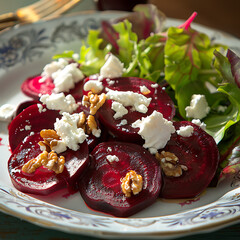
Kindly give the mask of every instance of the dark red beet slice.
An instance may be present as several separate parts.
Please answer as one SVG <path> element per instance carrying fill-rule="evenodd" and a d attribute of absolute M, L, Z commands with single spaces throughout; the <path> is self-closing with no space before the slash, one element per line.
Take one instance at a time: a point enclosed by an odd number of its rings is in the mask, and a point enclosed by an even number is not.
<path fill-rule="evenodd" d="M 9 132 L 9 143 L 11 151 L 15 151 L 14 150 L 24 139 L 27 136 L 32 132 L 39 132 L 43 129 L 54 129 L 54 124 L 56 120 L 56 118 L 61 118 L 61 117 L 58 111 L 50 110 L 46 109 L 43 105 L 39 104 L 35 104 L 30 106 L 23 111 L 13 119 L 8 128 Z"/>
<path fill-rule="evenodd" d="M 132 111 L 132 107 L 125 107 L 128 109 L 128 113 L 119 119 L 114 119 L 115 110 L 114 112 L 111 107 L 113 101 L 108 99 L 105 103 L 98 111 L 99 120 L 117 139 L 132 142 L 142 142 L 142 138 L 136 133 L 140 130 L 139 129 L 131 127 L 132 123 L 141 118 L 149 115 L 155 110 L 162 113 L 165 119 L 171 120 L 175 113 L 174 103 L 168 95 L 160 86 L 154 87 L 150 86 L 155 83 L 148 80 L 135 77 L 122 77 L 120 78 L 111 79 L 112 82 L 106 79 L 105 78 L 102 82 L 105 88 L 117 91 L 132 91 L 141 95 L 140 86 L 145 86 L 151 91 L 144 96 L 152 99 L 150 105 L 149 105 L 147 113 L 141 113 L 136 111 Z M 127 120 L 127 125 L 121 125 L 121 120 Z M 106 89 L 104 92 L 106 93 Z"/>
<path fill-rule="evenodd" d="M 47 78 L 44 82 L 39 82 L 42 78 L 42 76 L 38 76 L 35 76 L 27 78 L 22 84 L 21 87 L 22 92 L 28 96 L 34 99 L 38 100 L 39 98 L 39 94 L 51 94 L 55 86 L 51 78 Z"/>
<path fill-rule="evenodd" d="M 50 78 L 48 78 L 43 82 L 40 81 L 42 77 L 38 75 L 39 76 L 34 76 L 27 79 L 22 83 L 21 89 L 23 93 L 32 98 L 36 100 L 40 99 L 39 98 L 39 94 L 50 94 L 52 93 L 55 86 L 52 79 Z M 64 93 L 67 94 L 71 94 L 76 98 L 74 99 L 80 100 L 82 97 L 83 80 L 74 85 L 76 86 L 68 92 Z"/>
<path fill-rule="evenodd" d="M 38 168 L 34 173 L 28 174 L 22 172 L 22 166 L 28 161 L 36 157 L 41 151 L 38 145 L 38 141 L 42 140 L 39 133 L 35 133 L 34 135 L 27 137 L 23 143 L 19 144 L 13 153 L 8 162 L 8 168 L 12 183 L 19 190 L 23 192 L 43 195 L 47 195 L 55 191 L 63 188 L 67 186 L 71 189 L 75 189 L 76 182 L 83 172 L 89 163 L 88 152 L 88 147 L 86 141 L 81 144 L 79 150 L 77 151 L 68 150 L 60 154 L 65 157 L 65 167 L 62 173 L 58 174 L 44 167 Z"/>
<path fill-rule="evenodd" d="M 140 146 L 132 143 L 127 144 L 120 142 L 106 142 L 98 145 L 93 151 L 91 155 L 92 162 L 90 167 L 79 183 L 79 189 L 82 196 L 88 206 L 93 209 L 98 211 L 103 212 L 120 217 L 127 217 L 134 214 L 150 205 L 155 201 L 159 194 L 161 186 L 161 170 L 158 161 L 146 150 Z M 121 178 L 124 178 L 130 170 L 132 170 L 141 175 L 143 179 L 143 190 L 137 194 L 127 198 L 122 191 L 121 186 Z M 106 159 L 108 155 L 114 155 L 118 157 L 119 161 L 114 161 L 110 162 Z"/>
<path fill-rule="evenodd" d="M 35 104 L 39 104 L 37 103 L 41 104 L 41 102 L 36 100 L 29 100 L 31 101 L 26 101 L 20 104 L 17 109 L 16 114 L 17 116 L 19 114 L 28 107 Z"/>
<path fill-rule="evenodd" d="M 192 135 L 189 137 L 184 137 L 174 133 L 164 149 L 162 149 L 159 153 L 163 150 L 167 152 L 173 153 L 177 156 L 179 160 L 179 164 L 186 166 L 187 170 L 183 170 L 183 174 L 178 177 L 167 177 L 163 172 L 163 185 L 160 196 L 164 198 L 191 198 L 196 196 L 204 190 L 210 183 L 214 176 L 218 166 L 219 160 L 219 152 L 216 144 L 213 138 L 198 126 L 190 122 L 184 121 L 180 122 L 174 122 L 174 125 L 177 131 L 181 126 L 193 126 L 194 130 Z"/>

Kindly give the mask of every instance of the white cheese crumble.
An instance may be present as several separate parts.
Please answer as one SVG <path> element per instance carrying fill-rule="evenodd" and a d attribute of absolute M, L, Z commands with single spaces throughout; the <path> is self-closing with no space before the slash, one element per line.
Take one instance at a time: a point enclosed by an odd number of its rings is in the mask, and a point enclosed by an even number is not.
<path fill-rule="evenodd" d="M 72 113 L 77 109 L 79 105 L 76 102 L 73 96 L 69 94 L 66 96 L 65 97 L 64 93 L 57 93 L 59 94 L 52 93 L 51 95 L 47 94 L 41 96 L 40 99 L 41 102 L 46 105 L 47 108 L 51 110 L 60 110 L 60 113 L 65 112 Z"/>
<path fill-rule="evenodd" d="M 42 75 L 41 73 L 42 79 L 41 78 L 40 82 L 43 82 L 47 79 L 45 78 L 51 77 L 52 79 L 52 74 L 58 71 L 59 70 L 63 69 L 64 67 L 68 65 L 68 61 L 63 58 L 59 58 L 58 61 L 54 61 L 46 65 L 43 69 Z"/>
<path fill-rule="evenodd" d="M 156 88 L 160 85 L 157 83 L 153 84 L 151 84 L 152 89 L 153 88 Z"/>
<path fill-rule="evenodd" d="M 182 126 L 178 129 L 180 130 L 177 130 L 177 134 L 183 137 L 188 137 L 192 136 L 194 129 L 192 126 L 188 125 L 189 126 Z"/>
<path fill-rule="evenodd" d="M 26 130 L 31 130 L 31 125 L 25 125 L 25 130 L 28 131 Z"/>
<path fill-rule="evenodd" d="M 87 81 L 84 85 L 84 91 L 92 91 L 94 93 L 100 93 L 103 89 L 103 85 L 101 81 L 95 80 L 91 80 Z"/>
<path fill-rule="evenodd" d="M 192 122 L 193 123 L 200 127 L 205 131 L 206 129 L 206 124 L 205 123 L 200 121 L 200 119 L 193 119 Z"/>
<path fill-rule="evenodd" d="M 92 133 L 95 137 L 99 138 L 101 135 L 101 129 L 92 129 Z"/>
<path fill-rule="evenodd" d="M 105 63 L 100 70 L 100 76 L 104 77 L 105 78 L 112 78 L 121 77 L 123 73 L 123 63 L 121 63 L 119 59 L 112 54 L 106 56 L 107 58 L 106 62 Z"/>
<path fill-rule="evenodd" d="M 112 103 L 111 109 L 115 111 L 116 112 L 113 117 L 115 118 L 113 119 L 117 119 L 122 117 L 128 113 L 128 110 L 123 106 L 124 105 L 118 102 L 114 101 Z"/>
<path fill-rule="evenodd" d="M 118 162 L 119 160 L 119 158 L 115 155 L 107 155 L 106 157 L 109 162 L 111 163 L 115 161 Z"/>
<path fill-rule="evenodd" d="M 55 87 L 53 90 L 55 93 L 64 92 L 69 92 L 70 89 L 74 88 L 75 84 L 82 80 L 83 80 L 84 76 L 80 69 L 78 68 L 78 64 L 76 63 L 73 63 L 69 64 L 64 68 L 53 73 L 52 76 Z"/>
<path fill-rule="evenodd" d="M 149 94 L 151 91 L 144 85 L 142 86 L 140 86 L 140 92 L 145 95 L 145 94 Z"/>
<path fill-rule="evenodd" d="M 80 117 L 79 113 L 76 113 L 71 115 L 68 113 L 64 112 L 62 118 L 60 119 L 57 118 L 56 122 L 54 124 L 54 128 L 57 133 L 61 139 L 60 143 L 57 144 L 56 151 L 59 151 L 59 149 L 65 149 L 65 147 L 67 147 L 75 151 L 79 149 L 79 145 L 77 145 L 83 143 L 86 139 L 87 136 L 82 128 L 78 128 L 77 125 Z"/>
<path fill-rule="evenodd" d="M 8 122 L 12 120 L 16 113 L 16 107 L 14 105 L 10 104 L 5 104 L 1 106 L 0 109 L 0 121 L 3 121 Z"/>
<path fill-rule="evenodd" d="M 123 126 L 127 124 L 127 120 L 126 119 L 122 119 L 121 122 L 116 126 Z"/>
<path fill-rule="evenodd" d="M 116 91 L 109 89 L 109 90 L 106 95 L 108 100 L 109 99 L 116 101 L 120 103 L 125 107 L 129 106 L 133 106 L 137 112 L 145 113 L 148 111 L 148 107 L 152 99 L 153 98 L 148 98 L 144 96 L 141 94 L 130 91 Z"/>
<path fill-rule="evenodd" d="M 217 109 L 218 112 L 220 113 L 224 113 L 227 109 L 229 107 L 225 106 L 219 105 Z"/>
<path fill-rule="evenodd" d="M 139 135 L 145 140 L 145 144 L 143 146 L 144 148 L 148 148 L 151 153 L 154 154 L 156 153 L 158 149 L 164 148 L 171 136 L 171 134 L 175 132 L 175 129 L 172 122 L 167 120 L 163 116 L 160 112 L 154 111 L 151 115 L 144 118 L 144 117 L 140 120 L 135 121 L 132 125 L 133 128 L 141 128 L 138 132 Z"/>
<path fill-rule="evenodd" d="M 190 106 L 188 106 L 185 108 L 186 112 L 186 116 L 192 118 L 198 119 L 202 119 L 202 118 L 206 117 L 210 110 L 210 107 L 209 107 L 205 97 L 204 95 L 197 94 L 193 94 L 191 99 Z"/>
<path fill-rule="evenodd" d="M 39 113 L 46 112 L 47 109 L 46 108 L 42 108 L 44 107 L 40 104 L 37 104 L 39 112 Z M 41 94 L 41 96 L 42 96 L 42 95 Z"/>

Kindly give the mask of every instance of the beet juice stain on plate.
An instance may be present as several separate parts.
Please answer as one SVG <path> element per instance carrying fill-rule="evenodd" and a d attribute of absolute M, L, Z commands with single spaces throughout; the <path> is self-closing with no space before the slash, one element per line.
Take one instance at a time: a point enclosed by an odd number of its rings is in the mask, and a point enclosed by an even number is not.
<path fill-rule="evenodd" d="M 133 7 L 138 4 L 145 4 L 149 2 L 146 0 L 119 0 L 115 1 L 111 0 L 96 0 L 96 5 L 98 10 L 102 11 L 107 10 L 117 10 L 128 11 L 132 11 Z"/>

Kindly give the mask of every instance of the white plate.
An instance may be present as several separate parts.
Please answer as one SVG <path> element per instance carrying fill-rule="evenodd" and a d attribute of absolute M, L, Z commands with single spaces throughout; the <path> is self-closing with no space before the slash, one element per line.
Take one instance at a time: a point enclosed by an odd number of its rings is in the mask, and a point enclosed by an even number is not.
<path fill-rule="evenodd" d="M 208 189 L 198 197 L 192 200 L 168 201 L 160 199 L 153 205 L 128 219 L 116 218 L 94 212 L 88 209 L 78 193 L 72 195 L 67 198 L 61 197 L 44 197 L 32 196 L 19 192 L 12 186 L 7 169 L 7 161 L 10 155 L 8 145 L 7 124 L 0 122 L 1 147 L 0 168 L 0 210 L 4 212 L 42 226 L 72 233 L 86 234 L 98 237 L 136 238 L 171 238 L 201 232 L 212 231 L 240 220 L 240 190 L 237 186 L 239 178 L 236 176 L 231 182 L 222 184 L 216 188 Z M 20 91 L 21 82 L 26 78 L 41 72 L 44 65 L 51 61 L 51 56 L 62 51 L 72 49 L 78 52 L 81 41 L 87 36 L 88 28 L 98 28 L 101 19 L 116 18 L 124 13 L 109 12 L 107 13 L 83 14 L 56 19 L 51 21 L 22 26 L 0 34 L 0 106 L 6 103 L 18 104 L 27 99 Z M 218 41 L 226 44 L 239 53 L 240 41 L 230 36 L 198 25 L 194 26 Z M 169 19 L 167 25 L 176 26 L 183 22 Z"/>

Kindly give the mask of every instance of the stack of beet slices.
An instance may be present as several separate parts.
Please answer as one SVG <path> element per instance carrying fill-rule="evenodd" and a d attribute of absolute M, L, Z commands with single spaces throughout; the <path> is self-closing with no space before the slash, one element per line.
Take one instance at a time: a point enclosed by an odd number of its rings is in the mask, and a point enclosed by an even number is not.
<path fill-rule="evenodd" d="M 9 126 L 9 142 L 12 154 L 8 162 L 9 173 L 14 186 L 21 191 L 29 193 L 47 195 L 59 189 L 69 186 L 78 188 L 83 199 L 91 209 L 119 217 L 128 217 L 153 204 L 158 197 L 169 198 L 192 198 L 199 194 L 208 186 L 215 174 L 218 165 L 219 157 L 218 149 L 212 137 L 198 126 L 190 122 L 173 122 L 176 131 L 183 127 L 189 126 L 193 127 L 193 133 L 189 136 L 181 136 L 176 132 L 172 134 L 171 138 L 163 149 L 159 149 L 158 153 L 166 152 L 174 154 L 178 160 L 177 164 L 185 168 L 179 176 L 168 175 L 163 170 L 163 162 L 142 147 L 144 141 L 138 133 L 139 129 L 132 127 L 132 123 L 141 118 L 149 116 L 154 111 L 159 111 L 169 122 L 174 117 L 175 113 L 174 103 L 164 90 L 159 86 L 147 80 L 134 77 L 126 77 L 102 80 L 103 90 L 99 94 L 106 93 L 110 90 L 119 91 L 131 91 L 152 99 L 146 113 L 139 112 L 131 106 L 127 106 L 128 113 L 121 118 L 115 119 L 112 107 L 113 100 L 108 99 L 94 116 L 98 126 L 101 130 L 101 137 L 98 138 L 89 133 L 86 141 L 79 145 L 79 149 L 75 151 L 68 149 L 61 154 L 66 158 L 63 172 L 59 174 L 42 166 L 33 173 L 26 173 L 22 171 L 22 166 L 30 160 L 37 157 L 41 152 L 38 144 L 41 140 L 40 131 L 44 129 L 54 129 L 54 124 L 57 118 L 61 118 L 61 114 L 55 110 L 49 110 L 37 101 L 39 94 L 51 94 L 54 87 L 53 82 L 50 78 L 44 82 L 39 81 L 40 76 L 27 79 L 22 86 L 23 92 L 34 99 L 20 105 L 17 115 Z M 71 91 L 77 102 L 81 102 L 83 94 L 87 96 L 88 92 L 83 91 L 83 84 L 90 79 L 78 83 Z M 88 117 L 89 109 L 80 104 L 77 113 L 84 112 Z M 136 177 L 127 178 L 133 171 Z M 148 90 L 143 93 L 141 87 Z M 124 118 L 125 123 L 121 124 Z"/>

